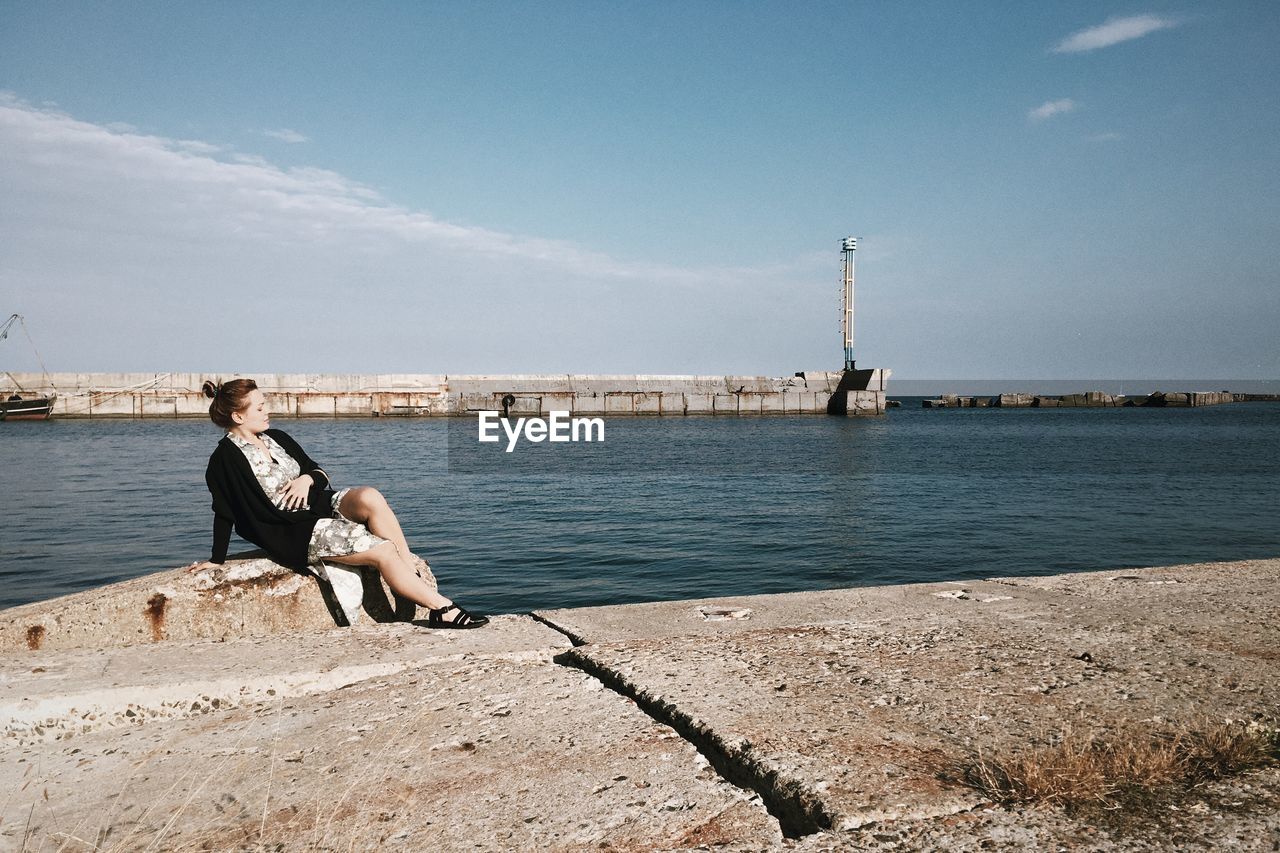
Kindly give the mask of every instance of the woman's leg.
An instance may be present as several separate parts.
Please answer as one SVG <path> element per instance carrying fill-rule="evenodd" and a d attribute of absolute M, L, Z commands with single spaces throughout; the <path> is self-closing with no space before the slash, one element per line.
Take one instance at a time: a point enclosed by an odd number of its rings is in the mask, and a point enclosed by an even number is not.
<path fill-rule="evenodd" d="M 342 515 L 351 520 L 365 525 L 372 533 L 393 543 L 406 560 L 410 559 L 411 553 L 397 518 L 382 494 L 375 488 L 364 486 L 352 487 L 339 503 L 339 510 Z"/>
<path fill-rule="evenodd" d="M 386 541 L 366 551 L 339 557 L 324 557 L 327 561 L 347 565 L 375 567 L 391 589 L 398 595 L 424 607 L 438 609 L 453 604 L 450 599 L 440 594 L 422 579 L 408 559 L 402 556 L 393 542 Z"/>

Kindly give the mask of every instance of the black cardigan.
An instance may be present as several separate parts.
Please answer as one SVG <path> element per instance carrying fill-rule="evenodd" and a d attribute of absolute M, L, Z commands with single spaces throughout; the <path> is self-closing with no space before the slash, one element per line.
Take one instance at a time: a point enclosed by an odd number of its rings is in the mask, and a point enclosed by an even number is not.
<path fill-rule="evenodd" d="M 270 436 L 298 463 L 303 474 L 310 474 L 314 481 L 308 496 L 308 510 L 289 511 L 278 508 L 268 499 L 242 450 L 226 435 L 218 444 L 210 458 L 206 473 L 206 483 L 213 498 L 212 507 L 214 515 L 212 563 L 225 563 L 232 525 L 238 535 L 266 550 L 273 560 L 296 571 L 306 571 L 308 547 L 316 521 L 331 516 L 332 491 L 326 474 L 289 435 L 278 429 L 268 429 L 263 433 Z"/>

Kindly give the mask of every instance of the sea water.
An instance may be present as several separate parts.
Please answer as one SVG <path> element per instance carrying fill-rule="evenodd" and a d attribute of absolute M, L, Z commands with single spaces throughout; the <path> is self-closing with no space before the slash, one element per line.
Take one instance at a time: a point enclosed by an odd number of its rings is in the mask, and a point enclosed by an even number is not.
<path fill-rule="evenodd" d="M 387 495 L 414 550 L 429 560 L 445 592 L 478 612 L 518 612 L 546 608 L 1128 567 L 1280 556 L 1280 403 L 1245 403 L 1193 409 L 997 409 L 925 410 L 910 398 L 883 417 L 858 419 L 819 416 L 608 418 L 602 444 L 520 446 L 512 454 L 478 455 L 474 419 L 272 419 L 301 443 L 338 486 L 373 485 Z M 201 420 L 55 420 L 0 424 L 0 608 L 51 597 L 207 559 L 213 520 L 203 470 L 221 431 Z M 232 553 L 253 547 L 233 538 Z"/>

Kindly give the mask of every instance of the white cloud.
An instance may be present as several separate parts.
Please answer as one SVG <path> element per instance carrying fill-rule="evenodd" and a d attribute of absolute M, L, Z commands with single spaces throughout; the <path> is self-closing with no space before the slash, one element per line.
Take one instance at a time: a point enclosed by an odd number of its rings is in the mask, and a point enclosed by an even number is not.
<path fill-rule="evenodd" d="M 224 146 L 220 146 L 197 140 L 178 139 L 172 143 L 175 148 L 197 154 L 211 155 L 219 152 L 225 150 Z"/>
<path fill-rule="evenodd" d="M 616 257 L 566 241 L 459 224 L 391 202 L 369 187 L 331 170 L 281 167 L 260 157 L 201 142 L 113 129 L 25 103 L 0 91 L 0 184 L 7 188 L 0 216 L 0 300 L 31 316 L 57 317 L 63 339 L 49 342 L 69 369 L 219 369 L 460 371 L 707 371 L 780 360 L 784 371 L 817 359 L 773 356 L 759 345 L 762 334 L 781 350 L 815 346 L 813 329 L 785 328 L 827 320 L 825 272 L 807 259 L 742 268 L 694 268 Z M 782 292 L 802 300 L 813 282 L 814 310 L 796 309 L 781 326 L 769 306 Z"/>
<path fill-rule="evenodd" d="M 277 140 L 292 144 L 306 143 L 310 141 L 309 137 L 291 129 L 285 128 L 279 129 L 271 129 L 262 131 L 263 135 Z"/>
<path fill-rule="evenodd" d="M 1078 31 L 1065 38 L 1052 49 L 1056 53 L 1073 53 L 1089 51 L 1140 38 L 1154 32 L 1178 26 L 1182 21 L 1171 17 L 1151 14 L 1143 14 L 1109 19 L 1103 24 Z"/>
<path fill-rule="evenodd" d="M 1068 113 L 1077 109 L 1078 105 L 1070 97 L 1046 102 L 1028 112 L 1029 119 L 1036 121 L 1041 121 L 1057 115 Z"/>
<path fill-rule="evenodd" d="M 207 143 L 116 130 L 77 120 L 61 113 L 12 103 L 0 107 L 0 123 L 14 140 L 47 145 L 53 155 L 84 172 L 93 172 L 98 182 L 114 178 L 164 185 L 169 199 L 193 189 L 219 188 L 227 194 L 215 200 L 226 207 L 224 212 L 268 218 L 278 216 L 277 227 L 303 230 L 321 225 L 328 228 L 352 228 L 410 240 L 430 240 L 489 254 L 512 255 L 555 262 L 631 278 L 637 272 L 565 243 L 452 224 L 387 203 L 377 192 L 332 171 L 308 167 L 283 169 L 259 155 L 226 151 L 226 160 L 212 156 L 224 150 Z"/>

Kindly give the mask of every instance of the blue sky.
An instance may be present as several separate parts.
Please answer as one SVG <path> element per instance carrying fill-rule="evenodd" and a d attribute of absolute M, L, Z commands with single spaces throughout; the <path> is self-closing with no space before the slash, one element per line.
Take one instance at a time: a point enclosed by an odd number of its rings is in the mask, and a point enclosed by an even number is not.
<path fill-rule="evenodd" d="M 837 244 L 846 233 L 860 236 L 857 361 L 905 378 L 1127 376 L 1280 378 L 1280 60 L 1280 7 L 1273 3 L 455 3 L 0 3 L 0 313 L 23 312 L 50 369 L 364 372 L 784 373 L 840 366 Z M 14 337 L 0 345 L 0 368 L 32 369 L 35 360 Z"/>

